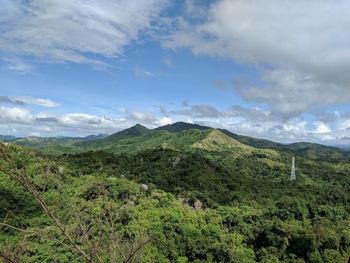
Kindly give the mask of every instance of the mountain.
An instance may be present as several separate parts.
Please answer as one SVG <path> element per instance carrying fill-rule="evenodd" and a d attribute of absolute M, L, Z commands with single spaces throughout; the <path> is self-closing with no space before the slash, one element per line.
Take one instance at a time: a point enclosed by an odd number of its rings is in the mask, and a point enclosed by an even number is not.
<path fill-rule="evenodd" d="M 149 129 L 139 124 L 136 124 L 136 125 L 124 130 L 120 131 L 108 136 L 94 140 L 86 141 L 80 141 L 74 144 L 73 146 L 77 148 L 77 150 L 83 151 L 90 150 L 107 149 L 112 147 L 116 145 L 122 140 L 129 140 L 133 138 L 140 137 L 152 133 L 152 130 Z"/>
<path fill-rule="evenodd" d="M 12 141 L 17 139 L 17 137 L 9 135 L 0 135 L 0 141 Z"/>
<path fill-rule="evenodd" d="M 232 156 L 246 156 L 254 154 L 268 156 L 278 154 L 272 150 L 258 149 L 244 144 L 226 135 L 221 131 L 217 129 L 206 128 L 198 129 L 185 129 L 185 127 L 190 128 L 198 126 L 180 124 L 171 127 L 169 126 L 164 129 L 158 129 L 150 130 L 138 125 L 131 128 L 111 135 L 105 138 L 97 140 L 85 142 L 79 142 L 72 145 L 80 152 L 95 150 L 102 150 L 114 153 L 135 153 L 147 150 L 166 149 L 191 152 L 195 151 L 222 152 L 226 152 Z M 183 131 L 174 132 L 175 129 Z M 169 127 L 171 131 L 166 131 Z"/>
<path fill-rule="evenodd" d="M 220 129 L 223 133 L 232 138 L 237 140 L 242 143 L 256 148 L 265 149 L 269 149 L 282 150 L 284 149 L 284 145 L 282 144 L 267 140 L 263 139 L 256 138 L 247 136 L 239 135 L 231 132 L 225 129 Z"/>
<path fill-rule="evenodd" d="M 347 152 L 339 148 L 335 147 L 322 145 L 320 144 L 305 142 L 301 142 L 299 143 L 295 143 L 283 146 L 286 148 L 296 153 L 296 155 L 310 159 L 325 160 L 338 160 L 347 158 L 349 155 Z"/>
<path fill-rule="evenodd" d="M 217 129 L 184 129 L 178 133 L 165 130 L 150 130 L 137 126 L 106 137 L 88 141 L 72 142 L 66 138 L 55 138 L 62 144 L 48 144 L 39 149 L 45 152 L 52 151 L 52 146 L 67 148 L 71 153 L 57 156 L 44 154 L 12 143 L 0 144 L 0 221 L 4 223 L 0 232 L 0 255 L 21 256 L 24 262 L 77 262 L 84 261 L 74 248 L 70 248 L 72 243 L 88 254 L 97 254 L 96 262 L 123 262 L 122 254 L 128 255 L 127 249 L 142 243 L 149 236 L 151 240 L 140 252 L 140 262 L 208 262 L 346 262 L 350 249 L 350 194 L 350 162 L 315 161 L 302 157 L 296 157 L 296 180 L 290 181 L 291 153 L 305 149 L 322 147 L 318 145 L 293 144 L 289 150 L 261 149 L 245 144 Z M 47 215 L 48 208 L 61 223 Z M 24 191 L 33 184 L 35 191 Z M 67 233 L 75 237 L 68 242 Z M 59 230 L 63 223 L 67 232 Z M 10 229 L 11 224 L 21 231 Z M 10 167 L 14 164 L 18 166 L 15 170 Z M 37 138 L 31 138 L 33 145 Z M 1 158 L 4 152 L 7 158 Z"/>
<path fill-rule="evenodd" d="M 174 132 L 176 133 L 191 129 L 204 130 L 212 129 L 211 127 L 203 126 L 197 124 L 193 124 L 184 122 L 175 122 L 177 123 L 167 125 L 160 127 L 156 128 L 155 130 Z"/>
<path fill-rule="evenodd" d="M 84 137 L 70 137 L 66 136 L 52 137 L 40 137 L 36 136 L 24 137 L 19 138 L 11 136 L 4 136 L 9 138 L 6 140 L 10 140 L 20 145 L 33 147 L 37 147 L 46 146 L 49 144 L 67 144 L 82 141 L 87 141 L 94 140 L 106 137 L 108 135 L 104 134 L 99 134 L 97 135 L 91 135 Z M 0 138 L 1 140 L 1 135 Z"/>
<path fill-rule="evenodd" d="M 284 145 L 267 140 L 255 138 L 247 136 L 239 135 L 231 132 L 225 129 L 219 129 L 221 132 L 230 137 L 244 144 L 254 147 L 264 149 L 282 149 Z M 155 129 L 156 130 L 160 130 L 172 132 L 179 132 L 190 129 L 205 130 L 213 129 L 213 128 L 196 124 L 194 124 L 183 122 L 176 122 L 176 123 L 163 126 Z"/>
<path fill-rule="evenodd" d="M 94 140 L 107 137 L 109 135 L 107 134 L 98 134 L 96 135 L 90 135 L 85 137 L 81 137 L 82 142 L 83 141 L 87 141 Z M 73 138 L 75 137 L 71 137 L 69 138 Z M 68 137 L 63 137 L 66 138 Z"/>
<path fill-rule="evenodd" d="M 306 148 L 318 150 L 327 149 L 331 150 L 336 151 L 339 153 L 343 153 L 343 151 L 339 148 L 331 146 L 326 146 L 321 144 L 306 142 L 301 142 L 297 143 L 294 143 L 286 145 L 284 147 L 292 150 L 302 150 Z"/>
<path fill-rule="evenodd" d="M 350 146 L 342 146 L 341 149 L 348 153 L 350 153 Z"/>
<path fill-rule="evenodd" d="M 148 134 L 152 131 L 151 130 L 145 127 L 140 124 L 136 124 L 136 125 L 129 128 L 113 134 L 108 137 L 108 139 L 121 138 L 128 137 L 132 137 L 141 136 L 147 134 Z"/>
<path fill-rule="evenodd" d="M 293 155 L 315 160 L 344 160 L 349 158 L 350 154 L 346 151 L 342 149 L 336 147 L 323 145 L 314 143 L 304 142 L 295 143 L 289 144 L 283 144 L 274 142 L 267 140 L 255 138 L 247 136 L 238 135 L 230 132 L 226 130 L 220 130 L 225 134 L 232 138 L 236 139 L 242 143 L 256 148 L 265 149 L 272 149 L 287 152 Z"/>
<path fill-rule="evenodd" d="M 346 151 L 336 147 L 322 145 L 320 144 L 300 142 L 301 143 L 285 144 L 277 143 L 272 141 L 246 136 L 236 134 L 229 131 L 225 129 L 219 129 L 222 133 L 236 140 L 241 143 L 255 148 L 264 149 L 271 149 L 285 152 L 289 153 L 293 155 L 307 158 L 315 160 L 340 160 L 345 159 L 349 157 L 349 153 Z M 211 129 L 210 127 L 198 125 L 199 124 L 192 124 L 181 122 L 172 124 L 157 128 L 157 130 L 165 130 L 171 132 L 180 132 L 186 130 L 192 129 L 205 130 Z"/>
<path fill-rule="evenodd" d="M 206 134 L 205 138 L 195 142 L 192 146 L 192 147 L 212 151 L 224 151 L 224 150 L 228 151 L 233 150 L 237 151 L 238 149 L 246 153 L 254 151 L 254 148 L 251 147 L 243 144 L 236 140 L 226 135 L 219 130 L 217 129 L 213 129 L 215 130 L 209 130 L 209 132 L 205 132 Z"/>
<path fill-rule="evenodd" d="M 82 140 L 82 138 L 76 137 L 51 137 L 45 138 L 47 137 L 42 137 L 30 136 L 32 137 L 27 137 L 19 138 L 13 141 L 17 144 L 24 146 L 35 147 L 41 147 L 46 146 L 50 144 L 65 144 Z"/>
<path fill-rule="evenodd" d="M 71 153 L 76 151 L 72 145 L 78 142 L 84 142 L 96 140 L 106 137 L 108 135 L 103 134 L 91 135 L 84 137 L 40 137 L 32 136 L 30 137 L 16 138 L 10 141 L 19 145 L 33 148 L 37 149 L 46 153 L 53 154 Z"/>
<path fill-rule="evenodd" d="M 90 136 L 82 138 L 67 137 L 57 138 L 48 138 L 32 137 L 16 139 L 12 141 L 18 144 L 35 148 L 46 152 L 55 154 L 81 152 L 92 150 L 105 150 L 113 152 L 136 152 L 141 150 L 159 148 L 159 147 L 182 150 L 185 149 L 201 148 L 208 150 L 228 150 L 222 144 L 214 146 L 219 140 L 226 141 L 221 137 L 224 135 L 238 142 L 242 145 L 254 148 L 256 150 L 250 152 L 257 152 L 257 149 L 265 150 L 273 150 L 282 153 L 297 156 L 314 160 L 327 160 L 332 161 L 349 159 L 350 153 L 339 148 L 319 144 L 302 142 L 290 144 L 283 144 L 263 139 L 240 135 L 236 134 L 224 129 L 217 129 L 214 133 L 221 136 L 214 136 L 211 133 L 211 139 L 207 139 L 205 143 L 197 141 L 205 139 L 213 128 L 196 124 L 182 122 L 178 122 L 173 124 L 167 125 L 154 129 L 149 129 L 139 124 L 124 130 L 115 133 L 109 136 L 104 135 Z M 236 148 L 244 149 L 244 147 L 239 147 L 236 144 Z M 232 146 L 230 151 L 232 152 Z"/>

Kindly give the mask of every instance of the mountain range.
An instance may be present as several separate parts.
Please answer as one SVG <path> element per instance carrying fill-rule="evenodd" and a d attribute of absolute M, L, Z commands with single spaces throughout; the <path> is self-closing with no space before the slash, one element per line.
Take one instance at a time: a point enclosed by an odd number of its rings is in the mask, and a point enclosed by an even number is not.
<path fill-rule="evenodd" d="M 347 262 L 350 251 L 350 162 L 347 153 L 338 148 L 309 143 L 297 143 L 286 145 L 232 133 L 226 130 L 180 122 L 150 130 L 139 124 L 108 136 L 104 135 L 75 138 L 68 137 L 50 138 L 31 137 L 25 138 L 7 138 L 11 142 L 0 145 L 0 172 L 0 222 L 5 222 L 0 231 L 0 256 L 3 249 L 12 256 L 22 252 L 23 262 L 82 262 L 79 254 L 73 254 L 61 225 L 49 220 L 45 212 L 49 207 L 76 239 L 78 245 L 87 252 L 95 251 L 106 260 L 92 262 L 123 262 L 123 260 L 109 260 L 105 244 L 113 244 L 116 236 L 121 238 L 118 245 L 109 251 L 122 255 L 123 249 L 130 248 L 148 236 L 152 241 L 142 252 L 142 260 L 135 262 L 164 262 L 169 263 L 184 262 L 321 262 Z M 290 180 L 292 157 L 296 158 L 296 180 Z M 92 229 L 86 243 L 81 229 Z M 34 199 L 42 196 L 38 203 L 46 202 L 43 210 Z M 16 250 L 22 243 L 22 234 L 26 247 L 22 250 Z M 24 233 L 7 228 L 10 224 Z M 24 191 L 29 184 L 35 191 Z M 111 211 L 114 224 L 110 225 Z M 43 233 L 38 238 L 32 233 Z M 106 233 L 100 240 L 101 230 Z M 54 233 L 59 242 L 52 239 Z"/>
<path fill-rule="evenodd" d="M 88 137 L 59 137 L 47 138 L 35 137 L 17 138 L 10 136 L 2 136 L 0 139 L 13 142 L 20 145 L 27 146 L 41 150 L 47 153 L 51 153 L 56 154 L 81 152 L 91 150 L 104 150 L 116 153 L 119 152 L 135 152 L 144 149 L 152 149 L 160 147 L 175 149 L 182 149 L 187 147 L 222 150 L 226 148 L 247 149 L 247 146 L 251 147 L 251 151 L 259 152 L 259 149 L 268 150 L 273 150 L 314 160 L 344 160 L 350 157 L 349 152 L 340 148 L 307 142 L 294 143 L 290 144 L 283 144 L 263 139 L 260 139 L 236 134 L 224 129 L 216 129 L 201 125 L 182 122 L 178 122 L 173 124 L 167 125 L 153 129 L 149 129 L 139 124 L 108 136 L 104 134 L 87 136 Z"/>

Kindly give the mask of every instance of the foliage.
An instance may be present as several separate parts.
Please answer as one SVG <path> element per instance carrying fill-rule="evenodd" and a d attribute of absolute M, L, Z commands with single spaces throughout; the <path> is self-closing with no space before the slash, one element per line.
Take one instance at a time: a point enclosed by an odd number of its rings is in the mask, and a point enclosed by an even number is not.
<path fill-rule="evenodd" d="M 316 161 L 305 156 L 296 158 L 297 170 L 297 180 L 289 181 L 291 155 L 304 147 L 287 150 L 277 147 L 272 150 L 260 149 L 244 144 L 236 138 L 208 128 L 197 130 L 183 124 L 154 131 L 138 126 L 108 138 L 70 144 L 71 151 L 62 155 L 48 155 L 11 144 L 1 146 L 10 161 L 0 157 L 0 257 L 6 262 L 96 262 L 315 262 L 346 262 L 350 253 L 350 163 L 344 159 Z M 15 175 L 26 176 L 23 180 Z M 46 151 L 51 148 L 47 144 Z"/>

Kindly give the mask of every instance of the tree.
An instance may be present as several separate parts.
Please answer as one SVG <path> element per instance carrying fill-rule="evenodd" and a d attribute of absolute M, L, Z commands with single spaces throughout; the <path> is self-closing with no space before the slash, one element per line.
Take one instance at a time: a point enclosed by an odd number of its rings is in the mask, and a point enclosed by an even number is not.
<path fill-rule="evenodd" d="M 43 212 L 50 220 L 51 224 L 42 229 L 34 227 L 20 228 L 11 225 L 4 222 L 0 224 L 3 227 L 9 228 L 21 232 L 24 237 L 38 237 L 57 244 L 59 246 L 69 251 L 84 261 L 89 263 L 110 262 L 118 262 L 129 263 L 134 261 L 145 246 L 154 239 L 148 235 L 141 233 L 138 235 L 127 235 L 121 236 L 116 227 L 122 208 L 108 198 L 106 191 L 102 188 L 96 197 L 100 202 L 90 206 L 84 202 L 84 206 L 80 206 L 72 199 L 66 195 L 64 189 L 50 167 L 50 162 L 23 152 L 15 146 L 12 145 L 6 146 L 0 142 L 0 172 L 9 177 L 27 191 L 40 206 Z M 69 208 L 62 213 L 62 211 L 56 211 L 47 201 L 44 196 L 47 189 L 40 190 L 34 182 L 41 176 L 55 183 L 55 188 L 59 189 L 62 196 L 62 203 Z M 5 262 L 14 263 L 20 262 L 20 254 L 24 256 L 26 252 L 25 245 L 23 245 L 21 250 L 15 250 L 11 247 L 4 248 L 0 252 L 0 256 Z M 35 159 L 35 165 L 30 165 L 30 159 Z M 42 174 L 33 174 L 33 172 L 37 173 L 41 170 Z"/>

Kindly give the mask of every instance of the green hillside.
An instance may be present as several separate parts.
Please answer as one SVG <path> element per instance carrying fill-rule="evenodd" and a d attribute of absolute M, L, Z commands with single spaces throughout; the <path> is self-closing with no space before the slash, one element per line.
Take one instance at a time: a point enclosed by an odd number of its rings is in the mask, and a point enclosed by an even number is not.
<path fill-rule="evenodd" d="M 239 141 L 244 144 L 249 145 L 253 147 L 264 149 L 272 149 L 287 152 L 293 155 L 315 160 L 339 160 L 348 159 L 350 156 L 347 152 L 339 148 L 312 143 L 307 143 L 303 142 L 290 144 L 282 144 L 262 139 L 259 139 L 251 137 L 238 135 L 230 132 L 226 130 L 220 130 L 228 136 L 233 138 Z"/>
<path fill-rule="evenodd" d="M 98 135 L 92 135 L 84 137 L 29 137 L 17 138 L 10 140 L 6 140 L 15 143 L 19 145 L 34 148 L 48 154 L 57 154 L 77 152 L 76 151 L 75 147 L 71 147 L 76 143 L 81 142 L 94 141 L 107 136 L 103 134 Z"/>
<path fill-rule="evenodd" d="M 168 149 L 180 151 L 193 151 L 202 150 L 206 151 L 229 152 L 233 156 L 245 156 L 253 154 L 262 154 L 268 156 L 272 155 L 276 156 L 279 153 L 269 150 L 257 149 L 243 144 L 223 134 L 220 130 L 210 129 L 204 129 L 200 130 L 196 129 L 187 129 L 180 132 L 171 132 L 159 130 L 152 130 L 142 129 L 142 134 L 132 132 L 130 134 L 129 129 L 99 140 L 84 142 L 80 142 L 73 145 L 75 146 L 77 151 L 102 150 L 115 153 L 136 153 L 141 151 L 159 149 Z"/>
<path fill-rule="evenodd" d="M 214 146 L 214 140 L 211 140 L 210 146 L 204 146 L 204 141 L 197 142 L 204 139 L 213 128 L 196 124 L 182 122 L 172 124 L 153 129 L 149 129 L 139 124 L 132 127 L 115 133 L 109 136 L 102 135 L 98 136 L 90 136 L 83 138 L 44 138 L 36 137 L 20 138 L 13 141 L 16 143 L 25 146 L 31 147 L 50 154 L 77 153 L 92 150 L 104 150 L 116 153 L 123 152 L 136 152 L 148 149 L 162 148 L 179 149 L 199 148 L 201 147 L 215 149 L 219 151 L 224 149 L 223 144 L 218 147 Z M 218 131 L 243 145 L 255 148 L 255 153 L 259 148 L 266 152 L 269 150 L 274 150 L 281 154 L 285 154 L 297 156 L 314 160 L 348 160 L 350 157 L 349 153 L 341 149 L 334 147 L 311 143 L 304 143 L 282 144 L 262 139 L 239 135 L 223 129 L 219 129 Z M 242 148 L 237 145 L 237 149 Z"/>
<path fill-rule="evenodd" d="M 11 144 L 0 146 L 0 203 L 0 223 L 0 254 L 11 259 L 21 258 L 22 262 L 125 262 L 127 255 L 133 254 L 133 248 L 138 248 L 130 262 L 345 262 L 350 254 L 350 164 L 345 161 L 332 162 L 318 161 L 297 157 L 297 181 L 289 181 L 291 154 L 254 148 L 229 137 L 218 130 L 185 130 L 178 133 L 162 131 L 151 132 L 140 136 L 119 137 L 115 146 L 107 151 L 94 151 L 56 156 L 46 155 Z M 46 211 L 51 211 L 55 217 L 51 216 Z"/>
<path fill-rule="evenodd" d="M 349 158 L 349 153 L 339 148 L 312 143 L 307 143 L 303 142 L 290 144 L 282 144 L 274 142 L 267 140 L 240 135 L 236 134 L 224 129 L 220 129 L 221 132 L 230 137 L 242 143 L 243 144 L 262 149 L 271 149 L 290 153 L 290 154 L 315 160 L 340 160 Z M 194 124 L 180 122 L 175 124 L 164 126 L 157 129 L 159 129 L 174 132 L 185 131 L 183 130 L 192 129 L 207 130 L 211 127 L 202 126 Z"/>
<path fill-rule="evenodd" d="M 275 150 L 284 154 L 292 154 L 313 159 L 321 159 L 327 155 L 331 159 L 344 159 L 346 154 L 339 154 L 342 150 L 332 147 L 325 146 L 318 153 L 313 155 L 309 154 L 307 156 L 298 149 L 288 148 L 287 146 L 264 140 L 236 135 L 225 130 L 214 130 L 204 126 L 182 123 L 176 123 L 176 124 L 164 126 L 154 130 L 150 130 L 140 125 L 135 126 L 101 139 L 84 142 L 79 142 L 74 144 L 75 150 L 70 152 L 94 150 L 104 150 L 116 153 L 125 152 L 136 152 L 148 149 L 165 148 L 174 149 L 189 150 L 192 148 L 202 148 L 208 150 L 225 151 L 233 151 L 238 154 L 240 152 L 245 154 L 254 152 L 267 153 L 277 153 L 270 150 Z M 195 127 L 200 129 L 191 129 Z"/>
<path fill-rule="evenodd" d="M 290 144 L 285 146 L 286 149 L 289 149 L 293 151 L 298 155 L 307 158 L 311 159 L 326 160 L 336 160 L 343 159 L 349 156 L 348 153 L 338 148 L 314 143 L 302 142 L 300 143 L 296 143 Z"/>
<path fill-rule="evenodd" d="M 8 141 L 12 141 L 16 139 L 17 139 L 17 137 L 9 135 L 0 135 L 0 141 L 6 141 L 4 142 Z"/>
<path fill-rule="evenodd" d="M 176 122 L 176 123 L 163 126 L 155 129 L 155 130 L 159 130 L 173 132 L 180 132 L 191 129 L 204 130 L 212 129 L 212 128 L 205 126 L 183 122 Z"/>
<path fill-rule="evenodd" d="M 268 141 L 234 134 L 228 131 L 184 123 L 178 123 L 151 130 L 140 125 L 106 136 L 79 138 L 21 138 L 0 147 L 0 258 L 14 262 L 52 262 L 162 262 L 167 263 L 190 262 L 308 262 L 335 263 L 347 261 L 350 253 L 350 164 L 345 153 L 338 148 L 306 143 L 284 145 Z M 296 156 L 296 181 L 290 181 L 291 157 Z"/>
<path fill-rule="evenodd" d="M 134 126 L 116 133 L 110 136 L 109 135 L 109 139 L 113 139 L 129 137 L 134 137 L 141 136 L 147 134 L 148 134 L 152 131 L 151 130 L 139 124 L 137 124 Z"/>

